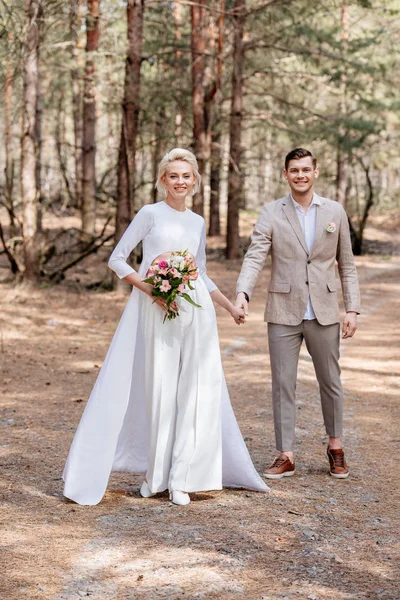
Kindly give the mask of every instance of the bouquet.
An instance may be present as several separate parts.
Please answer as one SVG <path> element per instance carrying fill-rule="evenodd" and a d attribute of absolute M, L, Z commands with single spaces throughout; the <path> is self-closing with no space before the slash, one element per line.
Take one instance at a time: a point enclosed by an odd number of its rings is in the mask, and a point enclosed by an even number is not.
<path fill-rule="evenodd" d="M 167 311 L 163 322 L 176 318 L 180 312 L 174 312 L 170 307 L 177 297 L 181 297 L 190 304 L 201 309 L 201 306 L 193 301 L 189 294 L 185 292 L 186 287 L 193 291 L 194 288 L 191 282 L 198 278 L 198 270 L 193 256 L 187 250 L 178 252 L 172 252 L 167 260 L 162 260 L 155 264 L 151 265 L 143 282 L 153 285 L 152 296 L 155 297 L 154 303 L 159 297 L 166 301 Z"/>

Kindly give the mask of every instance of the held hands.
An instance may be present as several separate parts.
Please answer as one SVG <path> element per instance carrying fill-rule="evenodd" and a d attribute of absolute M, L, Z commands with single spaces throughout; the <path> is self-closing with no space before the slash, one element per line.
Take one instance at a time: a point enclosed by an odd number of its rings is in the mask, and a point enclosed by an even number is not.
<path fill-rule="evenodd" d="M 236 308 L 243 311 L 246 318 L 248 315 L 248 302 L 247 302 L 245 294 L 243 292 L 239 292 L 237 295 L 235 305 Z"/>
<path fill-rule="evenodd" d="M 236 312 L 231 313 L 235 321 L 239 325 L 245 323 L 246 318 L 248 315 L 248 304 L 245 296 L 243 292 L 239 292 L 237 295 L 234 310 Z"/>
<path fill-rule="evenodd" d="M 344 318 L 342 328 L 342 339 L 345 339 L 353 337 L 356 331 L 357 327 L 357 312 L 347 312 Z"/>
<path fill-rule="evenodd" d="M 243 309 L 236 306 L 232 305 L 232 308 L 230 312 L 233 318 L 237 325 L 242 325 L 245 321 L 245 313 Z"/>

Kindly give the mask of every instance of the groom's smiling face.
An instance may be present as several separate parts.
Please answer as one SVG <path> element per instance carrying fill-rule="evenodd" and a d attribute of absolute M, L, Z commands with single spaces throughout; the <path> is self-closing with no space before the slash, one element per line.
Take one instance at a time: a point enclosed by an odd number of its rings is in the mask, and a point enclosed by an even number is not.
<path fill-rule="evenodd" d="M 313 186 L 314 180 L 318 178 L 319 172 L 317 167 L 314 168 L 312 158 L 308 156 L 303 158 L 290 160 L 287 169 L 284 169 L 283 174 L 289 185 L 292 191 L 298 194 L 307 194 Z"/>

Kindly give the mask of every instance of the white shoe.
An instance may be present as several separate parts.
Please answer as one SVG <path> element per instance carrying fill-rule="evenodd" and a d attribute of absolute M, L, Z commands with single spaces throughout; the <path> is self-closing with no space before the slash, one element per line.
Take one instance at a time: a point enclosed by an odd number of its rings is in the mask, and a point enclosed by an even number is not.
<path fill-rule="evenodd" d="M 169 498 L 172 502 L 173 503 L 177 505 L 183 505 L 181 506 L 188 505 L 190 502 L 190 498 L 189 494 L 184 492 L 178 491 L 173 491 L 169 493 Z"/>
<path fill-rule="evenodd" d="M 150 489 L 147 481 L 143 481 L 142 485 L 140 489 L 140 495 L 144 498 L 149 498 L 156 495 L 155 493 L 152 493 Z"/>

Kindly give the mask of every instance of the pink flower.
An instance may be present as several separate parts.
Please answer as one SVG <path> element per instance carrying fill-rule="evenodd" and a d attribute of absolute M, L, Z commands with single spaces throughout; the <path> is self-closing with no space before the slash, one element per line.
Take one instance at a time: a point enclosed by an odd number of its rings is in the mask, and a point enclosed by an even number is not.
<path fill-rule="evenodd" d="M 168 271 L 168 273 L 172 275 L 173 278 L 177 278 L 177 277 L 181 278 L 181 275 L 176 268 L 170 268 Z"/>
<path fill-rule="evenodd" d="M 336 231 L 336 224 L 334 222 L 330 222 L 327 227 L 326 229 L 328 233 L 332 233 Z"/>
<path fill-rule="evenodd" d="M 161 292 L 168 292 L 171 288 L 171 286 L 167 280 L 164 280 L 159 289 L 160 289 Z"/>
<path fill-rule="evenodd" d="M 158 267 L 161 269 L 166 269 L 168 268 L 168 264 L 167 261 L 163 260 L 158 263 Z"/>
<path fill-rule="evenodd" d="M 198 274 L 197 269 L 196 271 L 192 271 L 189 275 L 189 279 L 192 280 L 196 280 L 198 278 Z"/>
<path fill-rule="evenodd" d="M 159 274 L 165 276 L 167 275 L 168 271 L 168 269 L 166 268 L 162 269 L 159 269 Z"/>
<path fill-rule="evenodd" d="M 177 289 L 179 293 L 185 292 L 184 291 L 185 289 L 185 285 L 184 284 L 180 284 Z"/>

